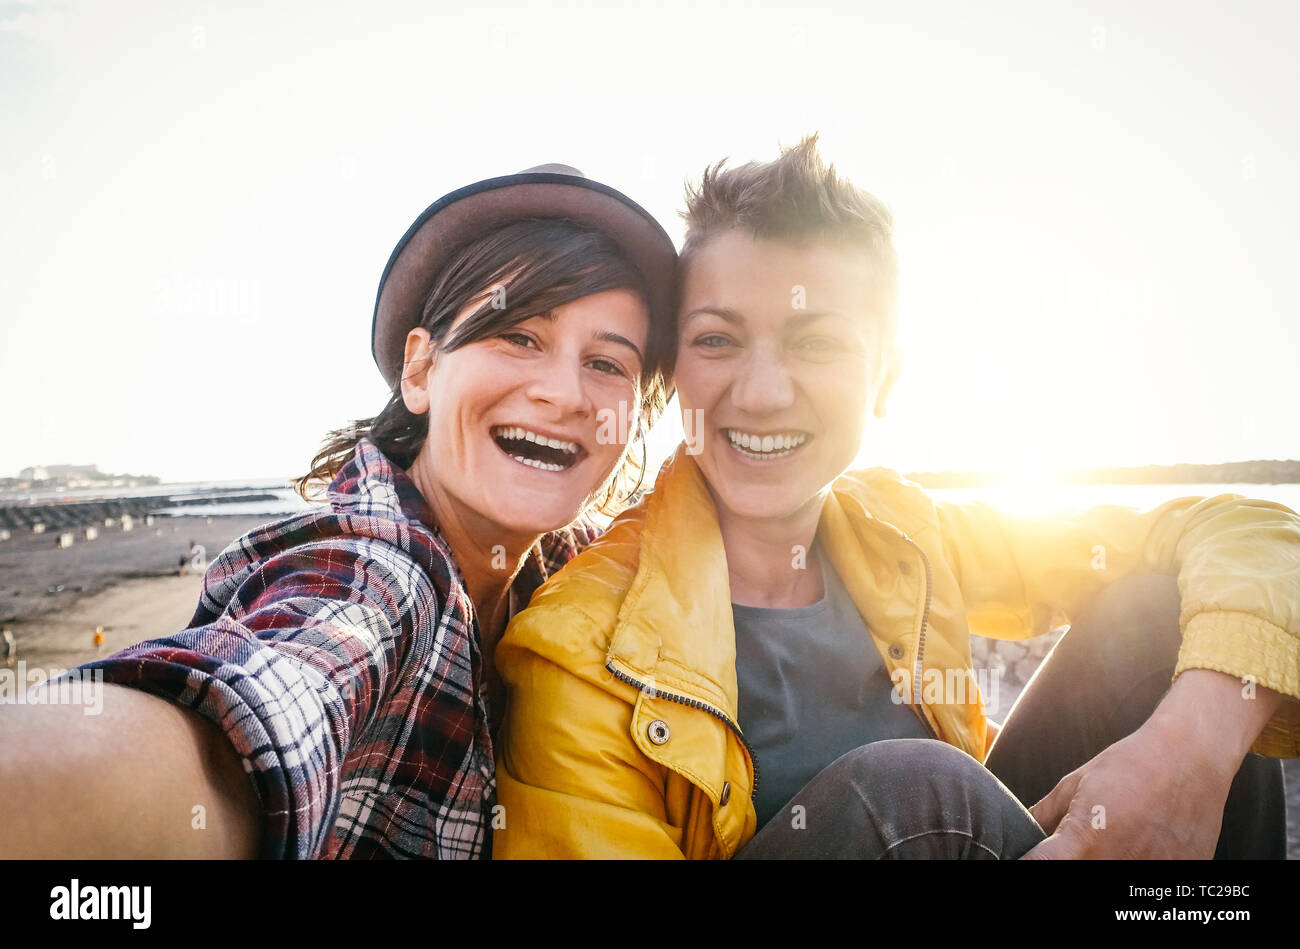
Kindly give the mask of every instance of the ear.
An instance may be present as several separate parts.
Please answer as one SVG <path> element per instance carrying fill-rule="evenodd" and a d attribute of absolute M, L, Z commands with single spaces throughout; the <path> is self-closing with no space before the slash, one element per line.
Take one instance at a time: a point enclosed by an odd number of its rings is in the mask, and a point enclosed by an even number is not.
<path fill-rule="evenodd" d="M 434 360 L 434 350 L 431 336 L 427 330 L 421 327 L 417 327 L 408 333 L 405 344 L 403 370 L 400 384 L 402 396 L 407 409 L 414 415 L 421 415 L 428 411 L 430 402 L 428 376 Z"/>
<path fill-rule="evenodd" d="M 877 392 L 874 409 L 875 418 L 884 418 L 887 411 L 887 401 L 901 373 L 902 363 L 902 350 L 897 344 L 891 344 L 885 359 L 882 380 Z"/>

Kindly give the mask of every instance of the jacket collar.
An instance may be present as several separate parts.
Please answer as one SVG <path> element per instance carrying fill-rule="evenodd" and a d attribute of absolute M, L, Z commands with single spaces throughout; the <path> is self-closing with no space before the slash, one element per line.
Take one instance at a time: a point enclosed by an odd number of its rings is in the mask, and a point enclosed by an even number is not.
<path fill-rule="evenodd" d="M 616 622 L 607 659 L 657 688 L 682 692 L 713 705 L 736 722 L 737 695 L 735 635 L 726 557 L 714 502 L 700 469 L 682 445 L 663 468 L 653 491 L 647 497 L 637 570 Z M 862 576 L 873 566 L 863 543 L 864 534 L 901 533 L 868 510 L 866 484 L 852 475 L 836 481 L 824 504 L 817 532 L 832 566 L 844 577 Z M 848 585 L 857 606 L 869 620 L 873 609 L 857 583 Z"/>
<path fill-rule="evenodd" d="M 637 571 L 622 604 L 610 644 L 608 659 L 661 690 L 682 691 L 709 703 L 736 720 L 735 641 L 725 555 L 713 500 L 695 461 L 681 447 L 665 465 L 647 501 Z"/>

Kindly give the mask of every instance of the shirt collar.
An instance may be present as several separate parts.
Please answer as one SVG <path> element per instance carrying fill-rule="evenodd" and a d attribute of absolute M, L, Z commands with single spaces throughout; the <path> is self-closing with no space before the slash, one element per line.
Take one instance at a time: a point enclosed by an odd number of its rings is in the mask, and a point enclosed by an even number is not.
<path fill-rule="evenodd" d="M 433 512 L 410 477 L 387 457 L 371 440 L 362 438 L 358 443 L 351 458 L 339 471 L 328 488 L 328 500 L 335 513 L 375 517 L 387 520 L 415 520 L 434 532 L 437 527 Z"/>

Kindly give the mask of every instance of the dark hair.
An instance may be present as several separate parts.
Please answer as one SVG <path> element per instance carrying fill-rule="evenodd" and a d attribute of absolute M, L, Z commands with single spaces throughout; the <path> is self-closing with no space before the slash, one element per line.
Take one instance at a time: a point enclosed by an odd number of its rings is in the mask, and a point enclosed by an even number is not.
<path fill-rule="evenodd" d="M 559 218 L 524 218 L 499 226 L 464 245 L 449 258 L 426 297 L 419 326 L 428 330 L 437 351 L 448 352 L 498 334 L 523 321 L 583 297 L 613 289 L 629 289 L 638 294 L 651 312 L 649 342 L 640 380 L 642 393 L 636 428 L 628 443 L 640 445 L 640 459 L 629 449 L 621 466 L 612 473 L 594 507 L 609 516 L 640 489 L 645 472 L 645 433 L 667 403 L 666 367 L 673 341 L 668 315 L 654 312 L 645 279 L 611 239 L 597 230 Z M 307 474 L 293 482 L 305 500 L 319 499 L 320 491 L 350 459 L 360 439 L 368 438 L 394 463 L 405 469 L 413 464 L 428 434 L 427 414 L 415 415 L 406 408 L 398 381 L 386 406 L 376 416 L 330 432 Z M 486 299 L 451 332 L 452 323 L 467 304 L 484 295 Z"/>
<path fill-rule="evenodd" d="M 679 284 L 689 258 L 718 233 L 731 229 L 741 229 L 755 237 L 801 243 L 820 239 L 861 247 L 875 264 L 877 299 L 891 334 L 896 322 L 898 261 L 892 239 L 893 219 L 883 202 L 836 174 L 833 165 L 825 165 L 817 149 L 817 134 L 803 138 L 798 146 L 782 149 L 779 158 L 763 164 L 755 162 L 724 170 L 726 158 L 705 169 L 699 187 L 687 188 L 687 210 L 681 215 L 688 226 L 679 266 Z"/>

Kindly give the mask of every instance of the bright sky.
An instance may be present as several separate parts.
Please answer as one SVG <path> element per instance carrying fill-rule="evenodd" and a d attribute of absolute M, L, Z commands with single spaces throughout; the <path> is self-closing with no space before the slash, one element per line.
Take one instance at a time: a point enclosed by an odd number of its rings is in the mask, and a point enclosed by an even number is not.
<path fill-rule="evenodd" d="M 907 470 L 1021 469 L 1299 457 L 1300 273 L 1300 7 L 1290 3 L 942 3 L 791 3 L 782 7 L 724 2 L 363 3 L 94 2 L 0 5 L 0 476 L 35 464 L 88 463 L 182 481 L 300 474 L 327 429 L 380 409 L 386 392 L 369 354 L 369 322 L 379 275 L 394 243 L 425 205 L 456 186 L 544 162 L 565 162 L 625 191 L 653 212 L 680 243 L 681 184 L 720 157 L 767 160 L 807 131 L 821 131 L 823 155 L 894 209 L 903 268 L 902 340 L 908 359 L 888 419 L 870 431 L 861 461 Z"/>

